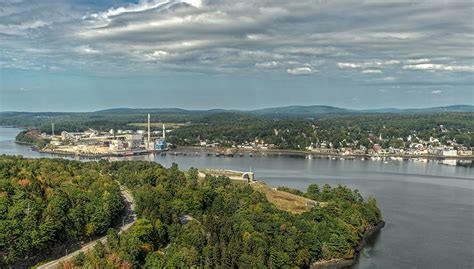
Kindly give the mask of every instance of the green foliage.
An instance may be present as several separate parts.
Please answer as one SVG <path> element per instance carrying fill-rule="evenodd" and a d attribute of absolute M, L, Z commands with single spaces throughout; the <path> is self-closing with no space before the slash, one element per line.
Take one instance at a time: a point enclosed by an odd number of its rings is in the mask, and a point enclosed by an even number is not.
<path fill-rule="evenodd" d="M 79 252 L 79 254 L 75 256 L 72 260 L 74 266 L 77 267 L 81 267 L 83 266 L 86 259 L 86 257 L 84 253 L 83 252 Z"/>
<path fill-rule="evenodd" d="M 286 188 L 284 190 L 324 202 L 328 206 L 322 207 L 316 206 L 308 212 L 301 214 L 292 214 L 279 210 L 267 200 L 264 194 L 247 185 L 233 184 L 228 178 L 207 176 L 203 181 L 196 178 L 196 169 L 191 169 L 186 173 L 179 171 L 176 165 L 167 169 L 156 163 L 135 161 L 122 161 L 103 165 L 108 173 L 133 190 L 139 218 L 129 233 L 119 236 L 110 231 L 105 247 L 105 267 L 184 268 L 289 268 L 304 267 L 317 260 L 350 257 L 365 228 L 378 222 L 381 217 L 375 199 L 371 198 L 365 203 L 359 193 L 343 186 L 332 187 L 326 184 L 320 192 L 318 185 L 309 185 L 307 193 Z M 99 267 L 91 257 L 87 262 L 92 267 Z"/>
<path fill-rule="evenodd" d="M 87 163 L 57 159 L 25 159 L 21 157 L 9 157 L 2 155 L 0 159 L 0 254 L 0 267 L 13 263 L 16 259 L 25 259 L 33 255 L 37 252 L 43 252 L 66 241 L 80 240 L 86 237 L 104 234 L 114 219 L 120 215 L 124 207 L 118 184 L 112 180 L 110 176 L 102 174 L 99 164 L 93 162 Z"/>
<path fill-rule="evenodd" d="M 222 147 L 252 142 L 256 140 L 262 141 L 266 144 L 271 144 L 280 149 L 303 149 L 311 144 L 318 145 L 324 141 L 332 144 L 334 148 L 348 147 L 357 148 L 361 146 L 368 148 L 377 143 L 386 148 L 391 147 L 406 147 L 408 143 L 407 139 L 409 135 L 415 135 L 421 139 L 427 140 L 431 137 L 439 138 L 444 143 L 450 140 L 454 140 L 463 145 L 470 147 L 474 146 L 474 125 L 472 112 L 457 112 L 414 114 L 328 114 L 309 119 L 295 117 L 291 118 L 279 117 L 275 119 L 260 117 L 242 113 L 193 111 L 170 110 L 160 112 L 153 121 L 180 123 L 184 126 L 174 130 L 168 137 L 169 142 L 179 145 L 193 145 L 202 140 L 219 143 Z M 8 112 L 0 113 L 0 125 L 34 128 L 40 132 L 51 133 L 51 123 L 55 121 L 55 129 L 57 133 L 64 131 L 83 131 L 91 128 L 101 131 L 107 131 L 111 129 L 143 129 L 143 127 L 130 125 L 132 123 L 146 123 L 146 113 L 154 111 L 143 110 L 139 111 L 125 111 L 108 111 L 88 113 L 42 113 Z M 34 137 L 30 137 L 24 133 L 20 133 L 16 140 L 35 144 Z M 378 140 L 380 134 L 383 139 Z M 44 139 L 40 143 L 47 143 Z"/>
<path fill-rule="evenodd" d="M 216 142 L 223 146 L 229 146 L 252 142 L 256 140 L 262 141 L 266 144 L 271 144 L 280 149 L 303 149 L 311 144 L 318 145 L 324 141 L 332 144 L 334 148 L 348 147 L 357 148 L 361 146 L 368 148 L 377 143 L 386 148 L 390 146 L 400 148 L 408 146 L 407 136 L 414 135 L 426 141 L 431 137 L 439 138 L 443 142 L 454 139 L 465 146 L 474 146 L 474 134 L 473 113 L 434 113 L 430 114 L 371 114 L 335 116 L 312 119 L 292 119 L 272 120 L 264 118 L 247 118 L 231 117 L 226 121 L 220 121 L 217 114 L 202 123 L 183 127 L 176 130 L 169 136 L 170 142 L 180 145 L 192 145 L 197 143 L 201 140 L 206 140 L 210 142 Z M 382 140 L 379 140 L 379 135 L 382 135 Z"/>
<path fill-rule="evenodd" d="M 17 134 L 15 138 L 15 141 L 34 145 L 39 148 L 44 148 L 50 141 L 50 140 L 42 138 L 39 132 L 35 130 L 24 130 Z"/>

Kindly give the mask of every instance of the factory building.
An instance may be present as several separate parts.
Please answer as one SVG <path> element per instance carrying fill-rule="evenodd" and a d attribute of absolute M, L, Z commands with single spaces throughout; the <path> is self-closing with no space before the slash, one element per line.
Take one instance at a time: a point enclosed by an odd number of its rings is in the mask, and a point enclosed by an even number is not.
<path fill-rule="evenodd" d="M 125 142 L 128 143 L 128 148 L 132 149 L 135 148 L 139 148 L 142 144 L 143 138 L 142 134 L 128 134 L 126 135 L 125 136 Z"/>
<path fill-rule="evenodd" d="M 107 132 L 101 132 L 91 129 L 81 132 L 70 132 L 64 131 L 59 135 L 53 138 L 50 144 L 53 151 L 74 154 L 107 155 L 115 155 L 122 156 L 149 153 L 156 151 L 163 151 L 168 149 L 168 145 L 165 140 L 166 136 L 166 129 L 163 123 L 162 137 L 159 137 L 159 131 L 154 133 L 156 136 L 152 138 L 151 125 L 151 117 L 148 113 L 148 131 L 141 130 L 134 132 L 130 130 L 119 130 L 116 132 L 112 129 Z"/>
<path fill-rule="evenodd" d="M 155 140 L 155 145 L 154 149 L 157 151 L 162 151 L 167 149 L 166 136 L 166 129 L 164 123 L 163 125 L 162 138 L 160 140 L 156 141 Z"/>

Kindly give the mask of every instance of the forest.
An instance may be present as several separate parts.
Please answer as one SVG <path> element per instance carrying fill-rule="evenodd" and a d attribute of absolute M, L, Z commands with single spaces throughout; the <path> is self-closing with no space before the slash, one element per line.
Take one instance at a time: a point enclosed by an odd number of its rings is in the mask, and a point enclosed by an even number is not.
<path fill-rule="evenodd" d="M 267 144 L 279 149 L 304 149 L 311 145 L 320 146 L 323 142 L 335 148 L 349 147 L 355 149 L 363 147 L 370 148 L 376 143 L 383 147 L 406 148 L 410 143 L 408 136 L 417 137 L 427 142 L 431 137 L 436 138 L 444 145 L 449 141 L 455 141 L 459 144 L 468 147 L 474 147 L 474 112 L 447 112 L 414 114 L 376 113 L 354 114 L 321 114 L 314 118 L 288 117 L 275 118 L 238 112 L 204 111 L 193 113 L 177 110 L 166 110 L 161 114 L 153 114 L 153 122 L 178 123 L 182 126 L 174 129 L 168 137 L 169 142 L 178 146 L 196 145 L 201 141 L 216 143 L 223 147 L 235 146 L 254 142 L 258 140 L 260 144 Z M 137 112 L 147 113 L 151 111 L 143 110 L 122 111 L 121 112 L 111 111 L 88 113 L 32 113 L 5 112 L 0 114 L 0 125 L 20 127 L 51 134 L 51 123 L 55 122 L 55 130 L 58 134 L 62 131 L 83 131 L 90 128 L 101 131 L 125 129 L 135 130 L 145 128 L 135 123 L 146 123 L 146 115 Z M 31 136 L 21 132 L 16 140 L 23 142 L 32 142 Z M 42 145 L 48 142 L 43 140 L 35 140 L 35 144 Z M 154 131 L 161 127 L 153 127 Z"/>
<path fill-rule="evenodd" d="M 29 260 L 47 253 L 53 248 L 64 244 L 105 234 L 122 212 L 124 205 L 120 192 L 119 185 L 108 174 L 104 174 L 99 163 L 71 161 L 59 159 L 25 159 L 21 157 L 8 156 L 2 155 L 0 159 L 0 267 L 3 268 L 16 262 Z"/>
<path fill-rule="evenodd" d="M 313 145 L 320 146 L 323 141 L 335 148 L 349 147 L 357 149 L 361 147 L 370 148 L 376 143 L 385 148 L 391 147 L 401 148 L 406 147 L 410 144 L 407 138 L 411 136 L 427 141 L 432 137 L 438 138 L 443 145 L 451 140 L 468 147 L 474 146 L 474 113 L 438 113 L 436 114 L 403 115 L 397 114 L 376 114 L 322 117 L 314 119 L 281 119 L 275 120 L 244 115 L 237 117 L 232 114 L 224 114 L 208 116 L 201 123 L 179 128 L 169 135 L 169 141 L 177 145 L 194 145 L 202 141 L 206 141 L 226 147 L 239 145 L 253 142 L 257 140 L 262 144 L 268 144 L 280 149 L 303 149 L 308 146 Z"/>
<path fill-rule="evenodd" d="M 109 228 L 107 242 L 96 245 L 93 251 L 76 256 L 73 260 L 62 264 L 63 268 L 79 267 L 90 268 L 289 268 L 304 267 L 318 260 L 327 260 L 335 258 L 352 258 L 356 246 L 366 229 L 381 220 L 381 213 L 377 206 L 375 199 L 371 197 L 365 202 L 359 192 L 351 190 L 344 186 L 334 186 L 324 185 L 321 189 L 315 184 L 309 186 L 307 191 L 303 195 L 317 201 L 325 201 L 326 206 L 315 206 L 306 213 L 294 214 L 279 210 L 266 199 L 265 195 L 246 184 L 233 184 L 229 178 L 208 176 L 204 178 L 198 178 L 197 169 L 192 168 L 185 172 L 179 170 L 175 163 L 168 169 L 156 163 L 137 161 L 125 161 L 108 163 L 101 161 L 105 168 L 112 177 L 132 190 L 136 203 L 136 210 L 139 218 L 128 233 L 117 235 L 115 230 Z"/>

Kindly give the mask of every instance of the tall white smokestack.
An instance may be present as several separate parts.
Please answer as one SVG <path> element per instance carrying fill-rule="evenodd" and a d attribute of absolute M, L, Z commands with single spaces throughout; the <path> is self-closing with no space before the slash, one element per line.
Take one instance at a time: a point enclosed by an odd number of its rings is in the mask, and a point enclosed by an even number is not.
<path fill-rule="evenodd" d="M 54 122 L 50 125 L 52 125 L 52 135 L 54 138 Z"/>
<path fill-rule="evenodd" d="M 151 133 L 151 129 L 150 114 L 148 114 L 148 131 L 147 144 L 147 148 L 149 151 L 150 147 Z"/>
<path fill-rule="evenodd" d="M 164 141 L 165 139 L 166 133 L 165 124 L 163 124 L 163 128 L 162 137 Z"/>

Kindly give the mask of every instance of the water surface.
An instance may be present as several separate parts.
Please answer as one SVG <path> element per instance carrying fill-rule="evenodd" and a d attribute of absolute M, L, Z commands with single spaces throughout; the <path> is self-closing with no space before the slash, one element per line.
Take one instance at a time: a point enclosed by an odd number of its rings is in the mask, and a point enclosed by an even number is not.
<path fill-rule="evenodd" d="M 309 159 L 289 157 L 246 157 L 224 158 L 201 156 L 172 156 L 151 155 L 130 157 L 126 158 L 155 161 L 169 167 L 174 161 L 183 169 L 191 167 L 242 170 L 255 172 L 257 178 L 272 186 L 286 186 L 303 190 L 311 183 L 323 184 L 328 183 L 332 185 L 343 184 L 359 190 L 365 197 L 372 195 L 376 197 L 387 225 L 366 249 L 362 251 L 359 261 L 353 268 L 385 268 L 389 269 L 410 268 L 474 268 L 474 172 L 472 168 L 448 166 L 431 162 L 426 163 L 407 161 L 390 161 L 386 163 L 379 161 Z M 19 129 L 0 128 L 0 154 L 13 154 L 28 157 L 49 157 L 52 155 L 35 152 L 27 146 L 14 144 L 13 140 Z"/>

